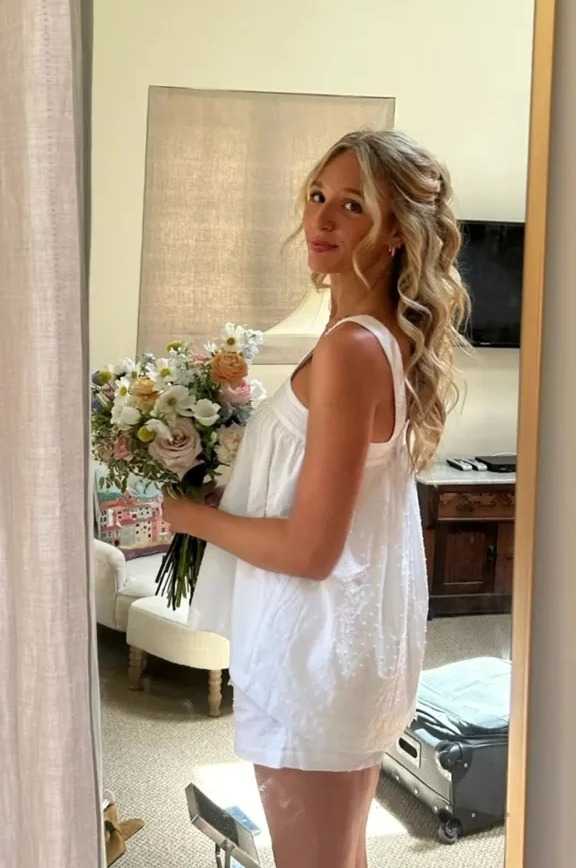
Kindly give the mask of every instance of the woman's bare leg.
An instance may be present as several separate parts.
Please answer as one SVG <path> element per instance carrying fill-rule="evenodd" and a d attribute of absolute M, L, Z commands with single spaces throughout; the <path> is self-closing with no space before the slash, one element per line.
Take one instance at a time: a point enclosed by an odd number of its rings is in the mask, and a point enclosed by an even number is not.
<path fill-rule="evenodd" d="M 362 868 L 366 868 L 365 834 L 369 808 L 377 786 L 379 766 L 352 772 L 316 772 L 287 769 L 270 769 L 256 765 L 255 773 L 271 836 L 276 868 Z"/>
<path fill-rule="evenodd" d="M 359 834 L 356 861 L 354 868 L 368 868 L 366 845 L 366 835 L 368 818 L 371 804 L 376 792 L 379 778 L 380 766 L 376 766 L 369 769 L 372 773 L 372 780 L 370 786 L 367 790 L 366 795 L 366 802 L 363 809 L 363 815 L 364 819 L 362 827 Z"/>

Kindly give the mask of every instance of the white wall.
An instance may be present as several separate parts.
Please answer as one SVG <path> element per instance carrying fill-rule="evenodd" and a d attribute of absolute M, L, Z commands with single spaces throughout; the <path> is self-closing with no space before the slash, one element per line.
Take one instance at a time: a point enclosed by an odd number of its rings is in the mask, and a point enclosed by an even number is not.
<path fill-rule="evenodd" d="M 92 358 L 94 366 L 134 351 L 136 342 L 146 131 L 147 92 L 150 85 L 394 96 L 397 101 L 396 124 L 434 150 L 451 167 L 462 218 L 523 219 L 524 208 L 532 17 L 531 0 L 365 0 L 360 4 L 319 0 L 292 0 L 288 3 L 248 0 L 242 3 L 190 0 L 97 0 L 95 12 L 94 125 L 93 161 Z M 492 355 L 482 351 L 483 371 L 465 366 L 470 388 L 463 418 L 451 428 L 455 451 L 483 450 L 493 440 L 495 452 L 515 448 L 517 353 Z"/>

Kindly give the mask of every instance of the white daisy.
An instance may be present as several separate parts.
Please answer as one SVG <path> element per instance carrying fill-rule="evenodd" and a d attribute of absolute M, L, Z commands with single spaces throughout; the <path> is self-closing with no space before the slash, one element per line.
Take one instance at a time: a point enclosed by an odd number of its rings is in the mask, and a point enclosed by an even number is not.
<path fill-rule="evenodd" d="M 187 388 L 181 385 L 175 385 L 165 390 L 157 400 L 153 410 L 153 415 L 156 417 L 165 418 L 169 420 L 174 419 L 178 416 L 193 416 L 195 403 L 195 399 L 190 394 Z"/>
<path fill-rule="evenodd" d="M 125 375 L 116 381 L 114 394 L 117 404 L 126 403 L 126 402 L 130 396 L 130 391 L 131 381 Z"/>
<path fill-rule="evenodd" d="M 241 352 L 245 347 L 247 340 L 247 334 L 246 329 L 242 327 L 229 322 L 224 325 L 221 338 L 222 344 L 222 348 L 229 351 L 234 351 Z"/>
<path fill-rule="evenodd" d="M 148 376 L 156 383 L 158 391 L 163 389 L 172 384 L 177 384 L 180 378 L 180 373 L 181 367 L 176 357 L 170 358 L 162 358 L 155 360 L 154 364 L 148 367 Z"/>

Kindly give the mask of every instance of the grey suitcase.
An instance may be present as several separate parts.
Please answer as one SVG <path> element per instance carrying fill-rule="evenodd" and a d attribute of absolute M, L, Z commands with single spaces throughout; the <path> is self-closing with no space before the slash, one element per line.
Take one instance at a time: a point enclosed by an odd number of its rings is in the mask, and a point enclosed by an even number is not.
<path fill-rule="evenodd" d="M 423 672 L 420 679 L 415 716 L 411 724 L 386 755 L 383 764 L 383 771 L 412 793 L 438 816 L 440 841 L 454 844 L 461 836 L 493 826 L 504 821 L 506 807 L 507 769 L 511 662 L 497 658 L 474 658 Z"/>

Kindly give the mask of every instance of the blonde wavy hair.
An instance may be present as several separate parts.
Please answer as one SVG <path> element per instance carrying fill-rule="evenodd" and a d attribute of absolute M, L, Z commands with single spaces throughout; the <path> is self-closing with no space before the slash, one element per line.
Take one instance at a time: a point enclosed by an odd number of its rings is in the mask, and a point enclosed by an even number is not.
<path fill-rule="evenodd" d="M 406 372 L 407 388 L 407 436 L 413 468 L 417 472 L 427 467 L 434 459 L 448 414 L 458 402 L 460 396 L 453 359 L 456 346 L 467 349 L 469 345 L 462 333 L 470 311 L 470 298 L 456 267 L 456 259 L 462 241 L 459 226 L 450 205 L 452 187 L 448 171 L 429 153 L 400 131 L 360 130 L 347 134 L 334 144 L 308 174 L 301 191 L 301 204 L 307 201 L 310 189 L 325 166 L 343 151 L 353 150 L 358 160 L 362 175 L 364 201 L 374 224 L 355 251 L 353 265 L 355 272 L 365 285 L 370 288 L 358 265 L 358 255 L 381 241 L 382 224 L 381 203 L 384 189 L 403 242 L 393 259 L 393 286 L 397 294 L 397 322 L 410 341 L 413 352 Z M 312 279 L 317 288 L 326 287 L 326 274 L 312 273 Z M 303 230 L 301 224 L 287 241 L 293 240 Z"/>

